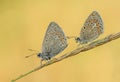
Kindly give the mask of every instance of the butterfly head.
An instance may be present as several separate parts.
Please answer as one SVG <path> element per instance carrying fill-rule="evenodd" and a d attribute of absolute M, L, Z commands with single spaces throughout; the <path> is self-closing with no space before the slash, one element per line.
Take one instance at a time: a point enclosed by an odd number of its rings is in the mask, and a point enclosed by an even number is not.
<path fill-rule="evenodd" d="M 43 60 L 41 61 L 46 60 L 50 60 L 52 58 L 48 56 L 50 55 L 43 53 L 39 53 L 37 56 L 41 58 Z"/>
<path fill-rule="evenodd" d="M 84 44 L 88 43 L 88 41 L 83 39 L 79 37 L 77 37 L 76 39 L 75 37 L 76 43 Z"/>
<path fill-rule="evenodd" d="M 76 43 L 81 42 L 81 40 L 78 36 L 77 38 L 75 38 Z"/>
<path fill-rule="evenodd" d="M 40 57 L 43 55 L 40 53 L 39 52 L 37 56 Z"/>

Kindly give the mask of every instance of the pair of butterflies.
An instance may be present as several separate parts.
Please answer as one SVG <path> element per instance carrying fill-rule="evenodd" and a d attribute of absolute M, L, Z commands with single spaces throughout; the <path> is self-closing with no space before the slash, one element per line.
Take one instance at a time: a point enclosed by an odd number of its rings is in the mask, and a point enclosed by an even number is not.
<path fill-rule="evenodd" d="M 67 38 L 64 33 L 60 26 L 56 23 L 55 22 L 51 22 L 48 27 L 43 41 L 42 46 L 42 52 L 38 54 L 38 57 L 42 58 L 41 59 L 41 63 L 44 60 L 49 60 L 53 57 L 60 53 L 61 52 L 68 46 L 67 42 Z M 80 36 L 76 38 L 75 37 L 76 42 L 79 42 L 81 44 L 85 44 L 94 40 L 99 37 L 99 34 L 100 36 L 103 32 L 103 23 L 101 18 L 99 14 L 97 13 L 99 12 L 93 11 L 86 20 L 80 32 Z"/>

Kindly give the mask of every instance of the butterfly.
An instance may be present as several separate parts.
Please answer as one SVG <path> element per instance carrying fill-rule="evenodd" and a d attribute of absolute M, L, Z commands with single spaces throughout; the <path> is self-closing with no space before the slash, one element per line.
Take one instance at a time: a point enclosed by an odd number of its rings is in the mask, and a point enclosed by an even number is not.
<path fill-rule="evenodd" d="M 67 39 L 63 31 L 60 26 L 56 23 L 55 22 L 51 22 L 48 27 L 43 41 L 42 46 L 42 52 L 38 54 L 38 58 L 39 56 L 41 58 L 41 62 L 44 60 L 49 60 L 53 57 L 60 53 L 61 52 L 68 46 Z"/>
<path fill-rule="evenodd" d="M 100 36 L 104 31 L 104 29 L 103 22 L 101 17 L 97 11 L 93 11 L 88 17 L 85 22 L 82 28 L 81 27 L 80 36 L 76 38 L 75 37 L 76 42 L 79 42 L 81 44 L 85 44 L 94 40 Z"/>

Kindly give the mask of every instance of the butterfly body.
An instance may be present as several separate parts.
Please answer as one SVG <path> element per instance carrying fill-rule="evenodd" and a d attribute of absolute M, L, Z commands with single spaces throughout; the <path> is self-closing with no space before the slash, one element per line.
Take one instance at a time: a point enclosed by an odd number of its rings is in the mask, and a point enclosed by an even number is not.
<path fill-rule="evenodd" d="M 97 13 L 99 12 L 93 11 L 86 20 L 80 32 L 80 37 L 77 37 L 76 40 L 78 42 L 80 42 L 80 44 L 85 44 L 96 39 L 97 38 L 102 34 L 104 29 L 103 30 L 104 26 L 103 28 L 103 23 L 101 18 L 99 14 Z"/>
<path fill-rule="evenodd" d="M 48 27 L 43 41 L 42 46 L 42 53 L 40 53 L 37 55 L 43 59 L 41 60 L 49 60 L 53 57 L 60 53 L 61 52 L 68 46 L 66 37 L 63 31 L 60 27 L 59 25 L 58 27 L 58 24 L 54 22 L 51 22 Z"/>

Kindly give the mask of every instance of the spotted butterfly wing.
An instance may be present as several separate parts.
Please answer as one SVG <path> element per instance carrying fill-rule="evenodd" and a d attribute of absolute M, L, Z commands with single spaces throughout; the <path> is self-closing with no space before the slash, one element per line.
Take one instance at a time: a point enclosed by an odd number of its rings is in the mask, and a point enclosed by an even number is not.
<path fill-rule="evenodd" d="M 103 33 L 103 22 L 99 14 L 97 13 L 99 12 L 93 11 L 86 20 L 80 32 L 80 43 L 83 44 L 87 43 L 94 40 L 99 37 L 99 35 Z"/>
<path fill-rule="evenodd" d="M 61 52 L 66 48 L 68 44 L 67 45 L 67 40 L 65 35 L 63 31 L 57 23 L 53 22 L 51 22 L 48 27 L 43 41 L 42 48 L 42 56 L 43 60 L 47 60 L 51 58 Z"/>

